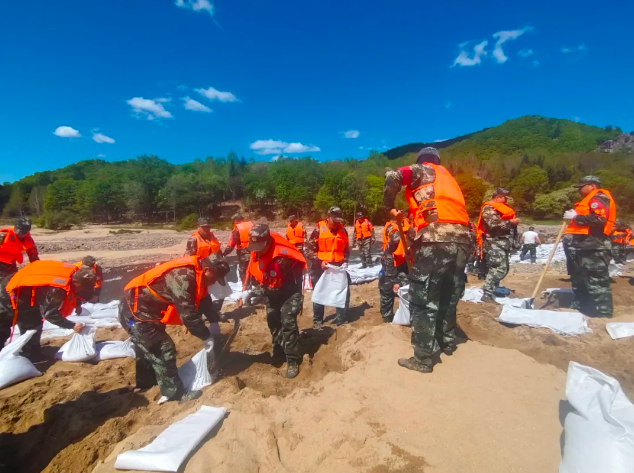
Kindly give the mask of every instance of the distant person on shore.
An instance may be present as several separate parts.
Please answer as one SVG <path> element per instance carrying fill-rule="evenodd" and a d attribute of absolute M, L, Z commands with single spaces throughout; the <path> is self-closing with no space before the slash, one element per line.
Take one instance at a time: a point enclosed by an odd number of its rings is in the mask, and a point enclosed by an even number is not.
<path fill-rule="evenodd" d="M 612 243 L 612 250 L 611 248 L 612 257 L 616 264 L 625 264 L 626 262 L 627 250 L 626 252 L 633 234 L 629 225 L 621 220 L 617 219 L 614 225 L 613 231 L 610 236 Z"/>
<path fill-rule="evenodd" d="M 238 260 L 238 273 L 243 284 L 245 280 L 247 270 L 249 265 L 250 257 L 250 253 L 247 248 L 249 241 L 249 232 L 253 226 L 252 221 L 245 221 L 242 215 L 238 213 L 233 216 L 234 226 L 228 243 L 223 253 L 223 256 L 228 256 L 236 247 L 236 251 Z"/>
<path fill-rule="evenodd" d="M 530 252 L 531 263 L 534 264 L 536 263 L 536 252 L 537 246 L 542 244 L 540 240 L 539 236 L 537 232 L 535 232 L 535 228 L 531 226 L 528 231 L 524 232 L 522 236 L 522 240 L 523 246 L 520 255 L 520 261 L 524 259 L 525 255 Z"/>
<path fill-rule="evenodd" d="M 80 261 L 76 263 L 78 268 L 86 267 L 91 269 L 95 275 L 95 294 L 98 300 L 100 296 L 103 285 L 103 271 L 101 267 L 97 262 L 96 258 L 92 256 L 86 256 Z"/>
<path fill-rule="evenodd" d="M 306 235 L 302 222 L 298 220 L 296 215 L 289 216 L 289 221 L 286 232 L 286 239 L 297 249 L 301 252 L 305 251 L 304 250 L 304 243 Z"/>
<path fill-rule="evenodd" d="M 188 238 L 185 254 L 187 256 L 192 256 L 196 255 L 200 258 L 205 258 L 218 253 L 221 252 L 221 245 L 211 229 L 210 220 L 205 217 L 198 218 L 198 227 L 196 231 L 192 233 L 189 239 Z"/>
<path fill-rule="evenodd" d="M 34 242 L 30 234 L 31 228 L 31 221 L 23 217 L 16 219 L 13 229 L 9 228 L 0 229 L 0 280 L 17 272 L 17 265 L 23 263 L 23 253 L 26 252 L 30 262 L 39 260 L 38 252 Z"/>
<path fill-rule="evenodd" d="M 372 245 L 375 241 L 374 227 L 367 217 L 363 212 L 358 212 L 355 221 L 355 238 L 353 248 L 358 245 L 363 269 L 372 265 L 371 252 Z"/>

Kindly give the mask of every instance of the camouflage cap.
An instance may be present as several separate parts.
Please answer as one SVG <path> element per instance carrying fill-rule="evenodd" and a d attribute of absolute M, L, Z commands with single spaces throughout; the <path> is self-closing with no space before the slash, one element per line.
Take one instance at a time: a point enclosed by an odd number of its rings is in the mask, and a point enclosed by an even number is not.
<path fill-rule="evenodd" d="M 594 184 L 598 186 L 602 185 L 601 184 L 599 177 L 595 175 L 587 175 L 589 176 L 582 177 L 574 187 L 579 188 L 586 186 L 584 185 Z"/>
<path fill-rule="evenodd" d="M 264 249 L 271 239 L 270 230 L 267 224 L 259 224 L 254 226 L 253 226 L 249 232 L 249 241 L 247 249 L 251 252 L 259 252 Z"/>
<path fill-rule="evenodd" d="M 205 217 L 200 217 L 197 221 L 198 226 L 203 227 L 208 227 L 210 226 L 210 222 L 209 218 Z"/>
<path fill-rule="evenodd" d="M 83 265 L 85 265 L 89 267 L 93 267 L 97 262 L 96 258 L 93 256 L 88 255 L 88 256 L 83 257 L 81 261 Z"/>
<path fill-rule="evenodd" d="M 510 193 L 510 191 L 506 189 L 499 187 L 494 191 L 493 196 L 493 197 L 502 195 L 500 196 L 508 197 Z"/>
<path fill-rule="evenodd" d="M 242 215 L 243 214 L 237 213 L 233 215 L 232 218 L 233 221 L 243 221 L 244 219 Z"/>
<path fill-rule="evenodd" d="M 435 148 L 431 147 L 427 147 L 420 150 L 417 156 L 417 164 L 428 163 L 439 165 L 440 163 L 440 156 L 439 151 Z"/>
<path fill-rule="evenodd" d="M 327 213 L 327 216 L 333 219 L 333 221 L 334 221 L 338 223 L 343 223 L 342 211 L 340 207 L 335 206 L 331 206 Z"/>
<path fill-rule="evenodd" d="M 26 234 L 30 232 L 32 225 L 31 220 L 27 218 L 23 217 L 22 217 L 15 219 L 14 226 L 14 230 L 18 233 Z"/>
<path fill-rule="evenodd" d="M 295 215 L 290 215 L 288 218 L 289 221 L 292 221 L 297 220 L 297 216 Z"/>
<path fill-rule="evenodd" d="M 96 276 L 91 268 L 86 267 L 82 267 L 72 274 L 72 281 L 81 285 L 83 290 L 94 289 L 94 285 L 96 281 Z"/>
<path fill-rule="evenodd" d="M 230 269 L 228 262 L 222 257 L 217 255 L 218 254 L 214 254 L 206 258 L 202 258 L 200 261 L 201 266 L 204 268 L 210 268 L 214 272 L 217 282 L 223 286 L 227 285 L 226 284 L 225 276 L 229 273 Z"/>
<path fill-rule="evenodd" d="M 356 215 L 356 218 L 359 219 L 364 217 L 366 215 L 362 212 L 358 212 Z"/>

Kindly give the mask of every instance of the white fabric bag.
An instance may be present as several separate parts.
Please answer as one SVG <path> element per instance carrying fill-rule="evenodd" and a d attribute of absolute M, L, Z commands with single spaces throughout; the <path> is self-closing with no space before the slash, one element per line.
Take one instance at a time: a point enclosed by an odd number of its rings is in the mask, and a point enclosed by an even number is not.
<path fill-rule="evenodd" d="M 29 330 L 8 344 L 0 351 L 0 389 L 4 388 L 30 378 L 41 376 L 41 374 L 34 366 L 29 359 L 19 355 L 23 347 L 32 337 L 37 332 L 34 330 Z"/>
<path fill-rule="evenodd" d="M 617 322 L 613 323 L 606 323 L 606 329 L 612 339 L 617 339 L 629 337 L 634 336 L 634 322 L 622 322 L 618 323 Z"/>
<path fill-rule="evenodd" d="M 214 284 L 208 287 L 208 291 L 213 302 L 214 301 L 224 299 L 226 299 L 232 295 L 233 293 L 231 286 L 228 284 L 222 285 L 216 282 Z"/>
<path fill-rule="evenodd" d="M 215 381 L 212 377 L 209 371 L 208 366 L 209 361 L 213 360 L 214 354 L 212 349 L 207 350 L 203 349 L 195 355 L 178 369 L 178 374 L 183 383 L 186 391 L 199 390 L 210 385 Z"/>
<path fill-rule="evenodd" d="M 96 350 L 97 354 L 96 357 L 97 361 L 121 358 L 129 357 L 130 358 L 135 358 L 135 350 L 131 338 L 124 341 L 110 341 L 100 342 L 96 344 Z"/>
<path fill-rule="evenodd" d="M 595 369 L 571 361 L 569 367 L 566 388 L 566 396 L 574 411 L 567 414 L 565 421 L 563 457 L 559 469 L 559 473 L 634 473 L 634 406 L 624 394 L 618 381 Z"/>
<path fill-rule="evenodd" d="M 348 278 L 346 268 L 328 265 L 317 283 L 313 289 L 312 302 L 326 306 L 341 308 L 345 308 L 348 283 Z"/>
<path fill-rule="evenodd" d="M 547 328 L 557 333 L 564 335 L 580 335 L 593 332 L 587 325 L 587 321 L 584 315 L 578 312 L 563 312 L 520 308 L 509 305 L 504 305 L 500 316 L 496 319 L 500 322 L 516 325 L 524 325 L 541 328 Z"/>
<path fill-rule="evenodd" d="M 61 347 L 55 355 L 55 358 L 71 362 L 81 362 L 88 361 L 96 357 L 97 353 L 94 337 L 96 331 L 96 327 L 85 326 L 80 333 L 75 333 L 70 340 Z"/>
<path fill-rule="evenodd" d="M 227 409 L 203 405 L 198 411 L 171 425 L 165 430 L 148 445 L 138 450 L 133 450 L 122 453 L 117 456 L 114 467 L 120 470 L 138 470 L 168 472 L 177 472 L 184 461 L 197 446 L 220 421 L 225 417 Z"/>
<path fill-rule="evenodd" d="M 394 316 L 392 323 L 399 325 L 411 325 L 411 319 L 409 307 L 409 295 L 408 293 L 409 285 L 405 285 L 407 286 L 400 287 L 398 291 L 399 301 L 399 306 Z"/>

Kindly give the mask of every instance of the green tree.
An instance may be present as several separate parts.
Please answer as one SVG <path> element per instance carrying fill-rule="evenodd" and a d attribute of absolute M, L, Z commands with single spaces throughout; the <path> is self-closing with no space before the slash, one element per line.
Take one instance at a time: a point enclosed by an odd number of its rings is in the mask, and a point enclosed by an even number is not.
<path fill-rule="evenodd" d="M 470 215 L 474 215 L 479 212 L 488 186 L 484 181 L 468 174 L 457 174 L 455 178 L 463 193 L 467 211 Z"/>
<path fill-rule="evenodd" d="M 514 199 L 516 207 L 523 210 L 529 208 L 534 201 L 536 195 L 548 190 L 548 176 L 545 170 L 537 166 L 533 166 L 528 168 L 523 169 L 517 177 L 512 183 L 511 192 Z"/>
<path fill-rule="evenodd" d="M 59 179 L 47 187 L 44 206 L 45 211 L 50 212 L 58 212 L 64 210 L 75 210 L 77 188 L 78 189 L 81 184 L 80 182 L 72 179 Z"/>

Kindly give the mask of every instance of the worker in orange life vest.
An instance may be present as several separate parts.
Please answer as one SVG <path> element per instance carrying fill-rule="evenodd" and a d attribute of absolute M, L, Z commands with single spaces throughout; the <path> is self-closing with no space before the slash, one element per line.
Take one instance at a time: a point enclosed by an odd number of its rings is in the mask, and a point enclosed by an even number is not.
<path fill-rule="evenodd" d="M 317 284 L 327 265 L 340 266 L 347 266 L 349 260 L 350 250 L 348 234 L 343 224 L 342 212 L 340 208 L 333 206 L 328 211 L 326 219 L 319 221 L 310 236 L 305 248 L 306 258 L 310 263 L 309 274 L 313 288 Z M 345 308 L 336 308 L 336 322 L 337 326 L 347 323 L 347 310 L 349 305 L 351 280 L 348 274 L 348 287 Z M 315 330 L 323 330 L 324 305 L 313 303 L 313 322 Z"/>
<path fill-rule="evenodd" d="M 372 245 L 375 241 L 375 237 L 374 228 L 372 224 L 362 211 L 356 214 L 355 227 L 355 238 L 353 248 L 358 245 L 363 268 L 367 267 L 372 265 L 371 250 Z"/>
<path fill-rule="evenodd" d="M 85 257 L 80 261 L 76 263 L 78 268 L 86 267 L 91 269 L 95 275 L 95 299 L 88 302 L 98 302 L 103 285 L 103 271 L 101 267 L 97 262 L 95 257 L 89 255 Z"/>
<path fill-rule="evenodd" d="M 4 278 L 17 272 L 17 265 L 23 263 L 23 253 L 26 252 L 30 262 L 39 260 L 38 252 L 34 242 L 30 234 L 31 226 L 31 221 L 23 216 L 15 220 L 14 229 L 6 228 L 0 230 L 0 279 Z"/>
<path fill-rule="evenodd" d="M 297 322 L 297 318 L 303 306 L 303 297 L 302 293 L 303 277 L 306 261 L 301 252 L 279 234 L 271 233 L 267 225 L 261 224 L 253 227 L 249 233 L 250 239 L 248 248 L 252 255 L 247 278 L 253 296 L 262 296 L 267 298 L 266 309 L 267 322 L 272 336 L 272 360 L 274 364 L 287 361 L 286 378 L 295 378 L 299 372 L 299 365 L 302 359 L 299 342 L 300 337 Z"/>
<path fill-rule="evenodd" d="M 292 244 L 302 253 L 304 249 L 304 243 L 306 235 L 302 222 L 298 220 L 296 215 L 290 215 L 289 218 L 289 223 L 287 227 L 286 233 L 286 237 L 288 241 Z"/>
<path fill-rule="evenodd" d="M 23 267 L 9 279 L 5 290 L 0 291 L 0 348 L 11 335 L 12 326 L 16 325 L 22 334 L 29 330 L 36 330 L 35 334 L 22 350 L 22 354 L 34 361 L 40 359 L 40 339 L 44 320 L 65 329 L 72 329 L 78 332 L 83 328 L 84 324 L 72 322 L 66 319 L 75 310 L 81 314 L 81 303 L 94 300 L 95 275 L 90 268 L 78 268 L 75 264 L 53 261 L 36 261 Z"/>
<path fill-rule="evenodd" d="M 612 257 L 616 264 L 626 264 L 626 250 L 631 238 L 632 232 L 630 226 L 624 221 L 617 219 L 614 224 L 613 231 L 610 237 L 612 244 L 612 250 L 611 248 Z"/>
<path fill-rule="evenodd" d="M 249 238 L 249 232 L 253 225 L 252 221 L 245 221 L 242 215 L 238 213 L 233 216 L 234 226 L 228 243 L 223 253 L 223 256 L 228 256 L 236 247 L 236 251 L 238 260 L 238 271 L 241 281 L 244 282 L 250 259 L 250 253 L 247 249 Z"/>
<path fill-rule="evenodd" d="M 380 296 L 380 311 L 384 322 L 389 323 L 393 321 L 394 313 L 395 285 L 401 286 L 408 284 L 407 280 L 408 268 L 406 260 L 405 253 L 396 219 L 394 217 L 386 223 L 383 232 L 383 253 L 381 259 L 382 268 L 379 274 L 379 279 L 378 284 Z M 403 231 L 406 233 L 409 229 L 409 223 L 403 219 Z"/>
<path fill-rule="evenodd" d="M 191 256 L 195 255 L 201 258 L 203 258 L 218 254 L 221 250 L 221 246 L 219 242 L 212 231 L 209 219 L 205 217 L 198 218 L 198 228 L 190 237 L 187 242 L 185 255 Z"/>
<path fill-rule="evenodd" d="M 520 218 L 516 218 L 515 212 L 507 203 L 508 191 L 498 187 L 493 195 L 492 200 L 483 204 L 476 230 L 476 238 L 485 262 L 486 272 L 486 278 L 483 287 L 482 302 L 495 302 L 494 294 L 502 280 L 509 272 L 509 258 L 512 247 L 513 234 L 520 222 Z"/>
<path fill-rule="evenodd" d="M 142 390 L 158 384 L 162 396 L 168 401 L 176 400 L 185 401 L 200 397 L 201 391 L 186 391 L 178 374 L 176 362 L 176 349 L 173 341 L 166 331 L 167 325 L 183 325 L 190 333 L 204 342 L 211 362 L 212 370 L 215 366 L 213 349 L 215 344 L 213 337 L 204 322 L 203 315 L 213 320 L 217 315 L 211 306 L 211 301 L 207 288 L 217 282 L 222 285 L 226 285 L 225 277 L 229 270 L 229 264 L 223 259 L 213 255 L 208 258 L 199 258 L 195 256 L 183 256 L 154 267 L 129 282 L 124 289 L 124 296 L 120 303 L 119 320 L 122 326 L 128 333 L 135 347 L 136 359 L 136 388 Z"/>
<path fill-rule="evenodd" d="M 565 231 L 568 242 L 567 262 L 570 269 L 571 284 L 575 299 L 571 307 L 591 316 L 612 317 L 613 309 L 611 285 L 611 279 L 609 275 L 609 266 L 611 258 L 611 243 L 610 238 L 616 218 L 616 205 L 609 191 L 602 189 L 598 176 L 587 176 L 582 178 L 576 186 L 582 198 L 575 206 L 575 210 L 567 210 L 563 219 L 571 221 Z"/>

